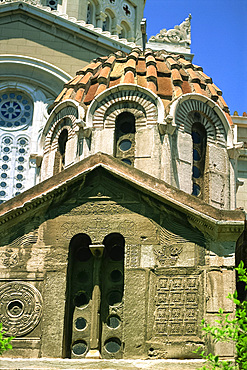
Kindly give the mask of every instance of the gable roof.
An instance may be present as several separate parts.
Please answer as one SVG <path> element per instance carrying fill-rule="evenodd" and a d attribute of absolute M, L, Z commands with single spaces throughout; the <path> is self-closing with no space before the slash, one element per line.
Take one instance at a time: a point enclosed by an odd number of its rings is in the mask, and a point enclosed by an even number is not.
<path fill-rule="evenodd" d="M 103 153 L 97 153 L 77 163 L 56 175 L 38 184 L 19 195 L 0 205 L 0 225 L 3 224 L 24 213 L 37 208 L 45 202 L 47 202 L 62 192 L 67 191 L 70 185 L 74 182 L 82 179 L 99 167 L 108 172 L 117 179 L 126 183 L 126 186 L 130 186 L 148 196 L 157 200 L 162 203 L 171 207 L 176 210 L 185 214 L 191 222 L 195 224 L 198 228 L 216 236 L 220 233 L 231 235 L 233 240 L 236 233 L 236 239 L 244 229 L 245 219 L 245 212 L 238 210 L 234 211 L 222 210 L 216 208 L 205 203 L 199 199 L 182 191 L 135 168 L 130 166 L 111 156 Z"/>

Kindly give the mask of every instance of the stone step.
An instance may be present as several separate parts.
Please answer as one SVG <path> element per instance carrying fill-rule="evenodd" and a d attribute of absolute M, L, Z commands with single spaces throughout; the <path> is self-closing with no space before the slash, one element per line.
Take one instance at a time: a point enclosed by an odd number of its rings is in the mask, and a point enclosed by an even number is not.
<path fill-rule="evenodd" d="M 199 359 L 181 360 L 105 360 L 89 360 L 85 359 L 81 360 L 68 359 L 42 358 L 38 359 L 0 358 L 0 370 L 38 370 L 42 369 L 49 370 L 72 370 L 76 369 L 95 370 L 163 370 L 195 370 L 203 366 L 204 361 Z"/>

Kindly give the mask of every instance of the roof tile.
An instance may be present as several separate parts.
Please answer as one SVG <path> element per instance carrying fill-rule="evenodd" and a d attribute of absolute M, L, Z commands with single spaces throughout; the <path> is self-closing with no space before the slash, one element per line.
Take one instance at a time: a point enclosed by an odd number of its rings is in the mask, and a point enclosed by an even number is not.
<path fill-rule="evenodd" d="M 137 74 L 146 74 L 146 65 L 145 60 L 141 60 L 139 58 L 136 66 L 136 70 Z"/>
<path fill-rule="evenodd" d="M 105 84 L 101 83 L 101 85 L 100 83 L 96 91 L 95 96 L 99 95 L 100 93 L 106 90 L 107 86 Z"/>
<path fill-rule="evenodd" d="M 83 88 L 79 88 L 76 93 L 75 98 L 75 99 L 77 102 L 81 102 L 83 98 L 85 90 Z"/>
<path fill-rule="evenodd" d="M 91 72 L 87 72 L 83 77 L 81 80 L 79 85 L 82 86 L 86 86 L 91 78 L 93 74 Z"/>
<path fill-rule="evenodd" d="M 128 58 L 134 58 L 135 60 L 138 59 L 139 55 L 139 54 L 138 50 L 137 52 L 135 48 L 129 55 Z"/>
<path fill-rule="evenodd" d="M 155 66 L 151 64 L 152 65 L 148 65 L 147 68 L 147 78 L 151 78 L 150 77 L 154 79 L 157 79 L 157 71 Z"/>
<path fill-rule="evenodd" d="M 188 81 L 189 77 L 187 72 L 181 68 L 179 71 L 181 76 L 184 81 Z"/>
<path fill-rule="evenodd" d="M 113 63 L 114 65 L 115 59 L 116 61 L 116 56 L 115 55 L 111 55 L 104 63 L 104 65 L 109 65 L 110 67 Z"/>
<path fill-rule="evenodd" d="M 72 88 L 68 88 L 65 94 L 62 99 L 62 100 L 66 100 L 67 99 L 72 98 L 72 97 L 74 94 L 74 89 Z"/>
<path fill-rule="evenodd" d="M 133 84 L 135 83 L 134 74 L 132 71 L 127 71 L 124 76 L 124 83 L 129 83 Z"/>
<path fill-rule="evenodd" d="M 222 92 L 213 82 L 212 85 L 216 91 L 219 96 L 222 96 Z"/>
<path fill-rule="evenodd" d="M 212 84 L 208 83 L 210 84 L 207 84 L 209 90 L 211 95 L 211 99 L 215 101 L 217 101 L 218 97 L 219 97 L 215 89 Z"/>
<path fill-rule="evenodd" d="M 201 71 L 199 71 L 199 73 L 203 78 L 206 84 L 207 83 L 212 83 L 212 79 L 203 72 Z"/>
<path fill-rule="evenodd" d="M 181 86 L 183 93 L 184 94 L 191 93 L 192 91 L 192 89 L 189 82 L 187 81 L 183 81 L 182 85 Z"/>
<path fill-rule="evenodd" d="M 146 76 L 137 75 L 137 84 L 145 88 L 147 87 L 147 81 Z"/>
<path fill-rule="evenodd" d="M 176 98 L 183 94 L 183 92 L 180 86 L 174 86 L 174 97 Z"/>
<path fill-rule="evenodd" d="M 167 57 L 166 60 L 166 61 L 168 65 L 171 69 L 175 68 L 179 68 L 180 67 L 177 61 L 175 60 L 171 57 Z"/>
<path fill-rule="evenodd" d="M 111 67 L 110 66 L 106 66 L 103 68 L 102 69 L 99 75 L 99 77 L 100 83 L 101 81 L 101 79 L 107 81 L 108 78 L 110 78 Z"/>
<path fill-rule="evenodd" d="M 147 87 L 152 91 L 155 93 L 157 93 L 157 88 L 156 83 L 152 81 L 148 81 L 147 83 Z"/>
<path fill-rule="evenodd" d="M 120 82 L 120 76 L 118 79 L 110 80 L 109 87 L 112 87 L 118 85 Z"/>
<path fill-rule="evenodd" d="M 76 73 L 79 74 L 85 74 L 87 72 L 91 72 L 93 73 L 101 64 L 101 62 L 97 61 L 99 62 L 93 62 L 88 65 L 84 67 Z"/>
<path fill-rule="evenodd" d="M 219 96 L 219 98 L 220 104 L 224 112 L 225 112 L 229 113 L 229 109 L 228 106 L 222 96 Z"/>
<path fill-rule="evenodd" d="M 156 65 L 156 61 L 153 55 L 148 55 L 146 58 L 146 64 L 147 66 L 151 64 L 152 64 Z"/>
<path fill-rule="evenodd" d="M 98 82 L 97 84 L 92 85 L 90 86 L 88 91 L 84 99 L 84 103 L 87 104 L 91 102 L 95 96 L 97 90 L 99 86 Z"/>
<path fill-rule="evenodd" d="M 204 95 L 203 91 L 200 86 L 200 84 L 195 82 L 196 83 L 192 82 L 192 85 L 195 93 L 201 94 Z"/>
<path fill-rule="evenodd" d="M 118 60 L 117 60 L 111 72 L 111 78 L 118 78 L 122 76 L 124 72 L 124 65 L 123 63 L 119 63 Z"/>
<path fill-rule="evenodd" d="M 189 74 L 189 76 L 191 80 L 191 82 L 198 82 L 198 83 L 200 82 L 200 78 L 198 74 L 191 68 L 188 68 L 187 71 Z"/>
<path fill-rule="evenodd" d="M 158 60 L 156 64 L 157 68 L 157 71 L 159 74 L 163 74 L 167 76 L 171 76 L 171 72 L 164 61 L 163 62 L 159 61 Z"/>
<path fill-rule="evenodd" d="M 95 96 L 110 87 L 125 83 L 137 84 L 143 87 L 148 88 L 159 95 L 165 107 L 174 99 L 182 94 L 196 92 L 214 100 L 225 112 L 230 111 L 221 96 L 222 92 L 212 83 L 212 79 L 203 72 L 202 68 L 194 65 L 183 57 L 175 54 L 170 54 L 163 50 L 156 52 L 149 49 L 143 52 L 135 47 L 129 55 L 119 52 L 114 53 L 107 57 L 101 57 L 96 59 L 91 63 L 78 71 L 76 76 L 69 82 L 65 86 L 63 90 L 56 99 L 54 104 L 58 104 L 62 100 L 72 98 L 79 102 L 84 102 L 88 104 L 93 100 Z"/>
<path fill-rule="evenodd" d="M 194 69 L 197 71 L 203 72 L 203 68 L 200 66 L 196 66 L 198 65 L 193 64 Z"/>
<path fill-rule="evenodd" d="M 183 67 L 187 69 L 188 68 L 192 68 L 192 66 L 193 66 L 191 62 L 183 58 L 179 58 L 179 62 L 181 63 Z"/>
<path fill-rule="evenodd" d="M 225 114 L 229 123 L 230 126 L 233 126 L 233 122 L 231 117 L 229 113 L 227 112 L 225 112 Z"/>
<path fill-rule="evenodd" d="M 157 92 L 159 96 L 168 97 L 170 97 L 171 98 L 173 94 L 172 83 L 170 78 L 168 77 L 158 77 L 157 79 L 158 91 L 159 92 Z"/>
<path fill-rule="evenodd" d="M 172 69 L 172 78 L 173 82 L 178 83 L 182 83 L 183 81 L 181 76 L 178 70 L 176 69 Z"/>
<path fill-rule="evenodd" d="M 66 86 L 72 86 L 77 84 L 82 78 L 82 77 L 81 75 L 77 75 L 67 83 Z"/>
<path fill-rule="evenodd" d="M 129 70 L 127 69 L 132 69 L 134 72 L 136 69 L 136 60 L 131 58 L 127 61 L 125 68 L 125 69 Z"/>

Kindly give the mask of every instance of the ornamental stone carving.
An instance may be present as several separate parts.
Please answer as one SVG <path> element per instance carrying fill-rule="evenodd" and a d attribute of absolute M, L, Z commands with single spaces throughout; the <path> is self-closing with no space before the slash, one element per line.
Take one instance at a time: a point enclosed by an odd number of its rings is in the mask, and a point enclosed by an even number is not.
<path fill-rule="evenodd" d="M 152 36 L 149 40 L 149 42 L 167 43 L 178 44 L 184 44 L 189 46 L 191 43 L 191 15 L 189 15 L 181 24 L 174 27 L 174 29 L 166 30 L 167 29 L 162 29 L 156 36 Z"/>
<path fill-rule="evenodd" d="M 164 276 L 159 276 L 157 283 L 155 318 L 155 330 L 157 336 L 196 336 L 198 333 L 198 324 L 200 309 L 200 276 L 198 275 L 184 276 L 180 275 L 172 278 Z M 151 357 L 155 357 L 153 353 Z"/>
<path fill-rule="evenodd" d="M 18 265 L 19 261 L 18 254 L 15 252 L 10 248 L 9 248 L 5 250 L 7 251 L 2 252 L 2 261 L 3 265 L 7 268 L 12 268 Z"/>
<path fill-rule="evenodd" d="M 40 292 L 35 287 L 28 283 L 16 282 L 11 282 L 5 284 L 0 287 L 0 321 L 3 325 L 3 329 L 6 333 L 6 335 L 14 335 L 15 337 L 19 337 L 25 335 L 33 330 L 38 324 L 42 315 L 42 298 Z"/>
<path fill-rule="evenodd" d="M 159 266 L 174 266 L 176 263 L 179 257 L 179 256 L 183 249 L 183 246 L 181 245 L 177 245 L 165 246 L 165 245 L 156 249 L 155 247 L 154 249 L 154 253 L 158 262 Z"/>

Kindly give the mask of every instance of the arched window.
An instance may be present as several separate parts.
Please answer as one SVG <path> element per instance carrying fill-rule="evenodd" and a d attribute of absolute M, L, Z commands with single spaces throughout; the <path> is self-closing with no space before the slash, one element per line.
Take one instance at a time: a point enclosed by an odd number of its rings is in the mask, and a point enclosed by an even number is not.
<path fill-rule="evenodd" d="M 116 119 L 115 128 L 115 157 L 119 158 L 124 162 L 130 165 L 134 165 L 135 147 L 135 117 L 132 113 L 128 112 L 123 112 L 118 115 Z"/>
<path fill-rule="evenodd" d="M 205 178 L 204 174 L 205 170 L 205 165 L 206 149 L 207 139 L 205 127 L 199 122 L 195 122 L 192 127 L 193 154 L 193 162 L 192 175 L 193 187 L 192 194 L 200 198 L 204 199 L 205 193 Z M 198 113 L 194 113 L 196 119 L 196 115 L 201 115 Z"/>
<path fill-rule="evenodd" d="M 121 32 L 119 36 L 120 38 L 124 38 L 127 39 L 127 33 L 125 29 L 125 28 L 122 27 L 122 28 Z"/>
<path fill-rule="evenodd" d="M 90 346 L 90 332 L 89 327 L 91 320 L 90 314 L 91 312 L 91 303 L 93 287 L 93 270 L 94 262 L 92 254 L 89 247 L 91 240 L 89 236 L 85 234 L 76 234 L 71 240 L 69 250 L 67 276 L 67 291 L 66 308 L 65 331 L 65 351 L 64 356 L 73 358 L 84 357 Z"/>
<path fill-rule="evenodd" d="M 65 161 L 66 144 L 68 139 L 68 132 L 65 128 L 60 134 L 59 138 L 58 139 L 58 149 L 55 154 L 54 169 L 53 173 L 54 175 L 60 172 L 64 169 Z"/>
<path fill-rule="evenodd" d="M 112 33 L 114 32 L 114 28 L 116 25 L 116 17 L 114 13 L 111 9 L 105 9 L 105 12 L 104 12 L 106 16 L 105 20 L 103 21 L 102 28 L 103 31 L 108 31 Z"/>
<path fill-rule="evenodd" d="M 70 242 L 68 263 L 67 278 L 66 314 L 65 323 L 65 357 L 80 358 L 97 354 L 98 358 L 121 358 L 123 349 L 122 340 L 122 311 L 124 283 L 124 251 L 125 241 L 123 236 L 118 233 L 112 233 L 105 237 L 102 244 L 93 245 L 89 236 L 85 234 L 78 234 L 73 237 Z"/>
<path fill-rule="evenodd" d="M 94 11 L 93 6 L 91 2 L 88 3 L 87 12 L 87 16 L 86 23 L 88 24 L 92 24 L 93 22 L 93 12 L 94 14 L 93 9 Z"/>
<path fill-rule="evenodd" d="M 104 31 L 110 31 L 111 33 L 111 22 L 110 17 L 108 14 L 103 22 L 102 29 Z"/>
<path fill-rule="evenodd" d="M 128 39 L 129 37 L 130 28 L 128 24 L 125 22 L 121 22 L 121 25 L 122 29 L 120 34 L 119 37 L 122 38 Z"/>
<path fill-rule="evenodd" d="M 29 162 L 29 139 L 26 137 L 22 137 L 16 138 L 9 134 L 4 136 L 1 141 L 0 174 L 0 204 L 14 196 L 19 195 L 22 191 L 26 189 L 25 183 L 28 178 L 27 174 Z"/>
<path fill-rule="evenodd" d="M 0 203 L 1 203 L 19 194 L 24 190 L 33 185 L 28 174 L 30 170 L 29 162 L 30 150 L 30 132 L 33 116 L 33 103 L 29 96 L 21 91 L 10 89 L 0 93 L 0 133 L 1 135 L 0 144 Z"/>

